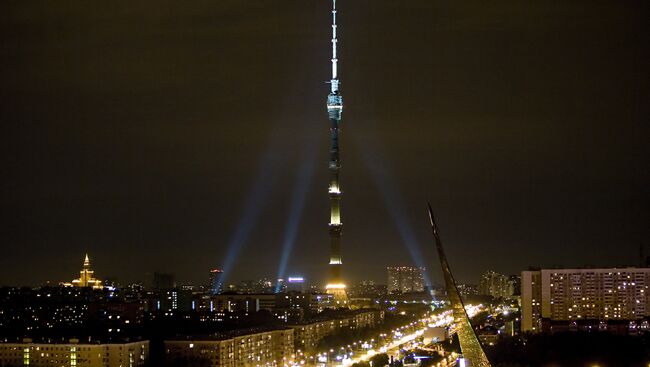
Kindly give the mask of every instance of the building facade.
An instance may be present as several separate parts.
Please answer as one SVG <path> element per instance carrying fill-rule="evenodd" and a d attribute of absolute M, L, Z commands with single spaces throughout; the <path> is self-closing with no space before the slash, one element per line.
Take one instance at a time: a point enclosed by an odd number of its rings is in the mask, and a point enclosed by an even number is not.
<path fill-rule="evenodd" d="M 457 288 L 461 297 L 465 298 L 468 297 L 475 296 L 479 294 L 478 288 L 479 287 L 474 284 L 457 284 Z"/>
<path fill-rule="evenodd" d="M 144 366 L 147 362 L 149 355 L 149 342 L 145 341 L 117 344 L 80 344 L 74 341 L 66 344 L 33 343 L 27 339 L 22 343 L 0 343 L 0 366 L 23 366 L 56 367 L 66 366 L 75 367 L 133 367 Z"/>
<path fill-rule="evenodd" d="M 351 286 L 349 290 L 349 297 L 377 298 L 381 297 L 386 296 L 387 292 L 387 288 L 385 284 L 377 284 L 371 280 L 365 280 Z"/>
<path fill-rule="evenodd" d="M 221 288 L 223 281 L 223 270 L 214 268 L 216 269 L 210 269 L 209 274 L 208 285 L 208 289 L 211 294 L 218 294 L 221 292 Z"/>
<path fill-rule="evenodd" d="M 292 328 L 257 332 L 251 331 L 237 335 L 233 334 L 211 339 L 169 340 L 164 342 L 166 361 L 170 363 L 180 362 L 189 365 L 217 367 L 279 366 L 289 365 L 294 354 L 294 334 Z"/>
<path fill-rule="evenodd" d="M 650 299 L 649 295 L 650 277 L 650 268 L 602 268 L 598 269 L 545 269 L 522 272 L 522 331 L 538 332 L 543 331 L 543 320 L 563 322 L 568 321 L 577 323 L 586 320 L 596 320 L 604 322 L 619 320 L 635 321 L 650 317 Z"/>
<path fill-rule="evenodd" d="M 351 311 L 349 314 L 338 317 L 319 320 L 293 325 L 289 325 L 294 331 L 295 349 L 307 352 L 311 352 L 315 351 L 319 343 L 323 338 L 340 330 L 345 329 L 355 329 L 372 327 L 383 322 L 384 315 L 383 311 L 375 310 L 360 310 L 356 311 Z"/>
<path fill-rule="evenodd" d="M 395 266 L 393 267 L 387 267 L 388 282 L 387 287 L 388 293 L 399 293 L 420 292 L 424 292 L 424 273 L 427 269 L 423 267 Z"/>
<path fill-rule="evenodd" d="M 261 310 L 274 311 L 288 308 L 295 309 L 300 308 L 306 313 L 315 312 L 313 313 L 321 312 L 331 304 L 333 296 L 330 294 L 317 294 L 293 292 L 270 294 L 222 294 L 205 297 L 196 300 L 193 304 L 193 309 L 198 311 L 215 312 L 240 312 L 253 313 Z"/>
<path fill-rule="evenodd" d="M 515 286 L 508 276 L 491 271 L 488 271 L 482 275 L 479 285 L 479 294 L 490 296 L 497 298 L 503 298 L 513 296 Z"/>

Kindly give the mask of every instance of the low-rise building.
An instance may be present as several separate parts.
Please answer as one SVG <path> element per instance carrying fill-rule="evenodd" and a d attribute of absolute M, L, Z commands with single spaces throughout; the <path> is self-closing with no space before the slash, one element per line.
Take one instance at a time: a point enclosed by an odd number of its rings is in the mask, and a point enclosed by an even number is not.
<path fill-rule="evenodd" d="M 287 293 L 267 294 L 253 294 L 225 293 L 201 298 L 197 300 L 193 308 L 199 311 L 238 312 L 256 312 L 262 310 L 272 311 L 280 309 L 291 308 L 301 308 L 305 313 L 312 312 L 321 312 L 331 303 L 332 296 L 328 294 L 318 294 L 294 292 L 285 292 Z"/>
<path fill-rule="evenodd" d="M 286 365 L 290 363 L 294 354 L 294 333 L 292 329 L 263 330 L 240 330 L 209 337 L 192 337 L 181 340 L 168 340 L 164 342 L 165 352 L 165 359 L 172 364 L 176 362 L 194 366 L 225 367 L 271 366 Z"/>
<path fill-rule="evenodd" d="M 294 331 L 295 344 L 296 350 L 311 352 L 316 350 L 320 341 L 325 337 L 343 329 L 354 329 L 372 327 L 382 322 L 384 315 L 382 311 L 371 309 L 363 309 L 363 310 L 340 312 L 338 314 L 331 314 L 320 319 L 314 320 L 299 324 L 289 325 Z"/>
<path fill-rule="evenodd" d="M 49 343 L 34 343 L 26 338 L 22 343 L 0 343 L 0 366 L 23 366 L 56 367 L 64 366 L 79 367 L 136 367 L 145 365 L 149 356 L 149 341 L 140 341 L 123 343 L 97 344 L 82 344 L 73 339 L 68 343 L 55 344 Z"/>

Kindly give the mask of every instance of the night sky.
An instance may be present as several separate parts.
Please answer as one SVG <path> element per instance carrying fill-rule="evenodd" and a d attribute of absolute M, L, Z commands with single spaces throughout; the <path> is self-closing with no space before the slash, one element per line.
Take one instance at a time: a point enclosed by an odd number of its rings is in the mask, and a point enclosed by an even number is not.
<path fill-rule="evenodd" d="M 127 281 L 144 280 L 148 271 L 174 272 L 179 282 L 206 282 L 208 268 L 223 267 L 230 246 L 238 246 L 227 282 L 276 276 L 290 217 L 300 219 L 286 273 L 304 275 L 314 284 L 325 280 L 328 257 L 328 123 L 325 106 L 330 54 L 330 1 L 16 1 L 0 1 L 0 285 L 32 285 L 69 280 L 78 275 L 85 251 L 90 254 L 97 275 Z M 427 200 L 434 206 L 449 261 L 459 280 L 476 283 L 480 274 L 489 269 L 510 275 L 532 266 L 637 265 L 640 243 L 650 248 L 650 6 L 647 0 L 521 1 L 421 0 L 417 1 L 339 0 L 340 75 L 345 106 L 342 123 L 343 252 L 345 273 L 350 280 L 372 279 L 386 283 L 385 266 L 422 262 L 433 269 L 433 282 L 441 283 L 426 212 Z"/>

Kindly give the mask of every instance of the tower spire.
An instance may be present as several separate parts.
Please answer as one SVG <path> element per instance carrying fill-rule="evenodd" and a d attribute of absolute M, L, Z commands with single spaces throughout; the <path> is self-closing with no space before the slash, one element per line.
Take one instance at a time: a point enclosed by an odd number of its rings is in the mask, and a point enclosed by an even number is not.
<path fill-rule="evenodd" d="M 337 65 L 338 61 L 337 56 L 337 36 L 336 13 L 337 13 L 336 6 L 336 0 L 333 0 L 332 15 L 332 41 L 331 39 L 332 47 L 332 58 L 331 60 L 332 64 L 331 93 L 337 93 L 339 85 Z"/>
<path fill-rule="evenodd" d="M 330 247 L 331 251 L 329 264 L 330 270 L 330 276 L 326 289 L 328 293 L 332 294 L 336 305 L 343 305 L 347 302 L 346 287 L 341 274 L 342 259 L 341 252 L 341 236 L 342 232 L 341 209 L 342 194 L 340 189 L 339 174 L 340 167 L 339 144 L 339 126 L 343 107 L 341 95 L 339 89 L 337 47 L 336 0 L 332 0 L 332 70 L 331 89 L 327 99 L 327 109 L 330 122 L 330 158 L 329 162 L 330 180 L 329 186 L 330 212 L 329 232 L 330 236 Z"/>

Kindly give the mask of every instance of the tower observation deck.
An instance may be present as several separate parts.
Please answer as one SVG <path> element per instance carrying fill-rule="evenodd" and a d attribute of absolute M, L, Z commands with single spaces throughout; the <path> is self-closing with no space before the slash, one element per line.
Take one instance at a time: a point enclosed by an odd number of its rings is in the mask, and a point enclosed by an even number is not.
<path fill-rule="evenodd" d="M 332 60 L 332 77 L 330 81 L 330 92 L 327 98 L 327 110 L 330 123 L 330 157 L 329 162 L 330 180 L 329 185 L 330 215 L 329 229 L 330 241 L 330 258 L 329 265 L 330 269 L 329 280 L 325 290 L 333 296 L 334 302 L 338 305 L 343 305 L 347 303 L 346 285 L 342 278 L 341 269 L 342 264 L 341 247 L 342 224 L 341 217 L 341 205 L 342 193 L 340 188 L 339 173 L 340 168 L 339 127 L 342 113 L 343 103 L 339 89 L 337 47 L 336 0 L 332 0 Z"/>

